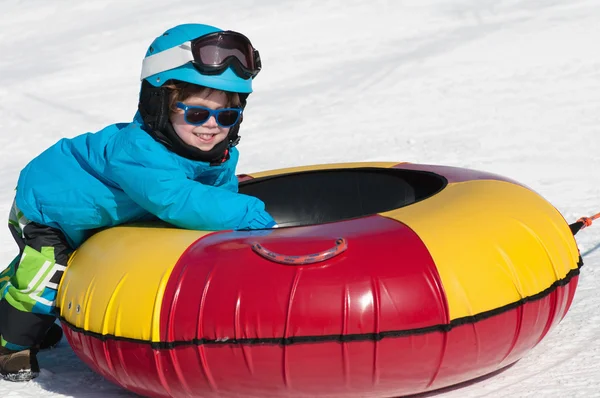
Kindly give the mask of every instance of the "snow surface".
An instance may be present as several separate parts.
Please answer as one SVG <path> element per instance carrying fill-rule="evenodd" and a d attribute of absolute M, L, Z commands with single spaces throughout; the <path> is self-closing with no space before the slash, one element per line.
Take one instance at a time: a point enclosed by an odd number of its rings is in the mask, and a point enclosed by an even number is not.
<path fill-rule="evenodd" d="M 180 1 L 109 0 L 77 2 L 64 0 L 2 0 L 0 18 L 0 211 L 9 212 L 19 171 L 30 159 L 60 138 L 97 130 L 110 123 L 130 120 L 136 108 L 141 60 L 151 40 L 169 27 L 183 22 L 203 22 L 246 33 L 261 52 L 264 68 L 256 80 L 243 125 L 239 173 L 318 163 L 386 160 L 459 166 L 494 172 L 526 184 L 554 204 L 569 222 L 600 211 L 600 50 L 600 0 L 331 0 Z M 433 397 L 600 397 L 600 292 L 600 224 L 576 235 L 585 263 L 572 307 L 562 323 L 522 360 L 506 370 L 483 380 L 424 396 Z M 87 369 L 63 340 L 57 349 L 39 355 L 43 372 L 35 381 L 19 384 L 0 381 L 0 397 L 135 397 Z M 0 231 L 0 260 L 7 264 L 17 252 L 7 228 Z"/>

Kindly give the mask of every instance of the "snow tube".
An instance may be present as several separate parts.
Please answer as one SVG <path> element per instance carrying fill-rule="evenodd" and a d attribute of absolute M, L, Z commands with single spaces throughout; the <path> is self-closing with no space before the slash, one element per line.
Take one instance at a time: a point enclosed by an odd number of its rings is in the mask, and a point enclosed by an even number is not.
<path fill-rule="evenodd" d="M 527 187 L 497 175 L 459 168 L 401 163 L 356 163 L 279 170 L 240 177 L 240 192 L 260 197 L 282 227 L 274 230 L 213 232 L 184 230 L 160 223 L 120 226 L 96 233 L 74 254 L 59 289 L 60 315 L 68 341 L 80 358 L 99 374 L 129 390 L 148 397 L 269 397 L 391 397 L 430 391 L 480 377 L 510 365 L 526 354 L 565 316 L 575 293 L 581 261 L 577 245 L 566 221 L 552 205 Z"/>

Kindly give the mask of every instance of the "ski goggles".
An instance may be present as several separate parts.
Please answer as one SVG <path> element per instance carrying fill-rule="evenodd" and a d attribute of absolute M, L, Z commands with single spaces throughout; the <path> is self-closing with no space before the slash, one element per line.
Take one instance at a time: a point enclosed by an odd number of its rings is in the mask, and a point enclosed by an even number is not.
<path fill-rule="evenodd" d="M 176 106 L 184 111 L 184 119 L 188 124 L 197 126 L 206 123 L 213 115 L 217 123 L 220 127 L 227 128 L 234 126 L 238 121 L 242 113 L 242 108 L 224 108 L 215 110 L 201 106 L 188 106 L 181 102 L 177 102 Z"/>
<path fill-rule="evenodd" d="M 168 49 L 147 57 L 143 60 L 141 79 L 184 65 L 190 61 L 200 73 L 207 75 L 217 75 L 222 73 L 229 67 L 239 77 L 246 80 L 253 78 L 258 74 L 262 67 L 259 53 L 252 45 L 247 37 L 237 32 L 229 31 L 221 31 L 202 36 L 191 41 L 187 41 L 175 47 Z"/>

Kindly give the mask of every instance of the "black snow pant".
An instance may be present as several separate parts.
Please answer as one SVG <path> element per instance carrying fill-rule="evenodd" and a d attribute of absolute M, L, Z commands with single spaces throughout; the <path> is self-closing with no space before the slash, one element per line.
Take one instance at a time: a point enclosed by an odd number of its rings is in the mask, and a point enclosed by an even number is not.
<path fill-rule="evenodd" d="M 46 333 L 55 320 L 57 315 L 55 306 L 58 287 L 73 249 L 69 245 L 61 230 L 28 221 L 14 205 L 9 220 L 9 228 L 19 248 L 19 254 L 0 275 L 0 333 L 2 346 L 12 350 L 20 350 L 32 347 L 41 343 Z"/>

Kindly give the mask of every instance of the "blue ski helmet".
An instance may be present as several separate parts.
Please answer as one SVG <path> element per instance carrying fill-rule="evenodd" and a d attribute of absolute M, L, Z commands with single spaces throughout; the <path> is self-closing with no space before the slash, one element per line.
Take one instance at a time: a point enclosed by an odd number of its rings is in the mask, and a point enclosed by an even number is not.
<path fill-rule="evenodd" d="M 202 74 L 189 59 L 181 58 L 172 69 L 167 66 L 163 68 L 159 67 L 156 73 L 157 68 L 147 68 L 149 58 L 164 51 L 179 47 L 197 38 L 217 32 L 223 32 L 218 27 L 202 24 L 182 24 L 169 29 L 151 43 L 146 53 L 142 69 L 142 78 L 155 87 L 160 87 L 169 80 L 176 80 L 202 86 L 225 91 L 248 94 L 252 92 L 252 78 L 245 79 L 238 76 L 230 66 L 221 74 Z M 146 76 L 149 72 L 154 74 Z"/>

